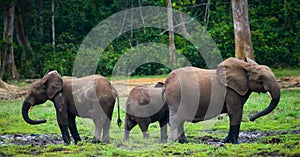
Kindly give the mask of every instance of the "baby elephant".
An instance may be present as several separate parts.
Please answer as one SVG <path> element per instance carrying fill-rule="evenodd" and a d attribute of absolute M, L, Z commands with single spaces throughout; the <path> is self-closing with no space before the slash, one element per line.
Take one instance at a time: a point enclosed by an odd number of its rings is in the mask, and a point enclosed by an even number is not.
<path fill-rule="evenodd" d="M 135 87 L 130 93 L 126 102 L 126 110 L 125 125 L 124 136 L 123 140 L 126 141 L 129 137 L 129 133 L 132 128 L 138 124 L 143 133 L 144 138 L 149 138 L 148 129 L 149 124 L 154 122 L 159 121 L 160 126 L 161 138 L 162 142 L 167 140 L 167 124 L 169 120 L 169 114 L 168 107 L 164 103 L 162 97 L 162 88 L 160 88 L 164 85 L 162 82 L 158 82 L 155 86 L 155 88 L 140 87 Z"/>

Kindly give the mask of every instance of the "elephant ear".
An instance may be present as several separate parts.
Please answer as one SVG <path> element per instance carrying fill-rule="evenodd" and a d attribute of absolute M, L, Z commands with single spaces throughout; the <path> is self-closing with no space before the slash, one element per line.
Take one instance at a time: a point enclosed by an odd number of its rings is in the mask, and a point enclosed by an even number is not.
<path fill-rule="evenodd" d="M 228 87 L 232 89 L 238 93 L 240 95 L 244 95 L 248 92 L 249 88 L 247 76 L 247 71 L 244 69 L 251 64 L 248 63 L 243 61 L 236 58 L 229 58 L 227 59 L 218 65 L 217 70 L 217 75 L 218 79 L 223 85 Z"/>
<path fill-rule="evenodd" d="M 50 99 L 52 99 L 58 92 L 62 90 L 63 81 L 59 73 L 55 70 L 56 71 L 51 71 L 46 74 L 43 78 L 42 81 L 43 79 L 45 86 L 46 84 L 47 90 L 47 97 Z"/>

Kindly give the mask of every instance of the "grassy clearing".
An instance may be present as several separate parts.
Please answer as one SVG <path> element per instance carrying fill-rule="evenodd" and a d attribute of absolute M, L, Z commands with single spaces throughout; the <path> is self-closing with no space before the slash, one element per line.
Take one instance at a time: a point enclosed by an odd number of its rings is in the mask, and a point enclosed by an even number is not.
<path fill-rule="evenodd" d="M 293 68 L 295 69 L 289 68 L 283 68 L 285 69 L 281 68 L 277 68 L 279 69 L 272 69 L 272 70 L 276 77 L 291 76 L 300 76 L 300 69 L 298 68 Z"/>
<path fill-rule="evenodd" d="M 296 154 L 300 155 L 300 147 L 299 143 L 300 139 L 299 134 L 285 133 L 287 134 L 274 135 L 263 137 L 253 143 L 245 143 L 238 145 L 227 144 L 223 146 L 211 145 L 203 144 L 198 138 L 205 136 L 209 136 L 222 139 L 225 138 L 229 125 L 227 116 L 223 115 L 221 119 L 216 119 L 199 123 L 185 123 L 186 134 L 191 142 L 187 144 L 169 143 L 159 143 L 159 127 L 158 122 L 149 126 L 150 139 L 144 140 L 141 132 L 137 126 L 131 132 L 129 142 L 122 142 L 123 130 L 118 128 L 116 124 L 117 112 L 115 110 L 110 132 L 111 140 L 111 144 L 90 144 L 93 133 L 93 125 L 89 119 L 76 118 L 80 134 L 83 139 L 87 139 L 77 145 L 72 144 L 68 146 L 60 145 L 49 145 L 33 146 L 29 145 L 21 146 L 12 145 L 0 146 L 0 155 L 27 156 L 37 155 L 42 156 L 175 156 L 173 155 L 186 156 L 190 155 L 197 156 L 244 156 L 275 155 L 286 155 L 291 156 Z M 295 91 L 283 90 L 281 100 L 279 106 L 270 114 L 258 119 L 254 122 L 249 121 L 250 115 L 265 108 L 270 101 L 269 97 L 265 94 L 260 95 L 253 93 L 244 107 L 244 113 L 241 127 L 241 131 L 279 131 L 300 130 L 299 120 L 300 116 L 300 106 L 299 91 Z M 0 135 L 7 134 L 60 134 L 56 121 L 55 110 L 52 103 L 48 101 L 45 104 L 34 107 L 30 114 L 33 119 L 46 119 L 47 123 L 39 125 L 29 125 L 24 122 L 21 115 L 21 100 L 8 101 L 0 100 Z M 126 98 L 121 98 L 121 117 L 124 118 L 124 105 Z M 278 139 L 280 140 L 274 143 L 272 141 Z"/>

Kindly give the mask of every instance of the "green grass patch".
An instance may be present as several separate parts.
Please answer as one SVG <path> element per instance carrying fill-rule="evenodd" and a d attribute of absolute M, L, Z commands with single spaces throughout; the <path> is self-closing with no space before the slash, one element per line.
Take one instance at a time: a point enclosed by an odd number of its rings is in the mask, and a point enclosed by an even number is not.
<path fill-rule="evenodd" d="M 300 76 L 300 69 L 298 68 L 293 69 L 291 68 L 280 68 L 276 69 L 272 69 L 273 72 L 276 77 L 291 76 Z"/>
<path fill-rule="evenodd" d="M 210 136 L 215 138 L 224 139 L 228 131 L 229 126 L 228 117 L 225 113 L 222 117 L 199 123 L 185 123 L 186 134 L 190 143 L 186 144 L 172 143 L 160 143 L 160 132 L 158 123 L 151 124 L 149 128 L 150 138 L 144 141 L 143 136 L 138 126 L 131 131 L 129 141 L 122 142 L 124 125 L 120 130 L 117 125 L 117 108 L 115 107 L 110 133 L 111 139 L 111 144 L 91 144 L 94 128 L 92 121 L 88 119 L 77 118 L 78 129 L 81 136 L 85 140 L 76 145 L 63 146 L 63 144 L 34 146 L 30 145 L 21 146 L 13 145 L 0 145 L 0 155 L 17 156 L 118 156 L 267 156 L 271 155 L 276 156 L 291 156 L 300 154 L 300 148 L 299 143 L 300 139 L 299 134 L 295 134 L 288 132 L 285 134 L 265 136 L 252 143 L 244 143 L 237 145 L 228 144 L 224 145 L 208 145 L 197 139 L 204 136 Z M 253 93 L 245 104 L 243 117 L 240 131 L 280 132 L 295 130 L 300 130 L 299 119 L 300 104 L 299 91 L 293 90 L 283 90 L 281 94 L 281 100 L 277 108 L 271 113 L 252 122 L 249 121 L 249 116 L 266 108 L 270 101 L 269 97 L 265 94 L 260 94 Z M 52 102 L 48 101 L 44 104 L 35 106 L 30 113 L 31 119 L 46 119 L 48 123 L 37 125 L 30 125 L 24 122 L 21 115 L 22 100 L 16 100 L 10 101 L 4 100 L 0 100 L 0 135 L 9 134 L 60 134 L 56 119 L 55 110 Z M 123 121 L 125 116 L 124 105 L 127 98 L 121 98 L 121 116 Z"/>

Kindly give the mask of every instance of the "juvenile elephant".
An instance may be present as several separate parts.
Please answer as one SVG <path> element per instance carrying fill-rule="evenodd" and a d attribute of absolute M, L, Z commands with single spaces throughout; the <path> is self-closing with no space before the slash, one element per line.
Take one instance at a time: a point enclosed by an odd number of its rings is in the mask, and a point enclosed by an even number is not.
<path fill-rule="evenodd" d="M 209 70 L 192 67 L 185 67 L 172 71 L 168 76 L 165 83 L 164 95 L 170 111 L 170 140 L 172 141 L 187 142 L 184 131 L 184 121 L 197 122 L 210 119 L 222 113 L 226 113 L 229 115 L 230 123 L 230 127 L 228 135 L 223 142 L 238 143 L 238 138 L 243 110 L 243 106 L 252 92 L 268 92 L 271 94 L 272 100 L 267 108 L 251 116 L 250 120 L 253 121 L 258 118 L 267 114 L 274 110 L 278 104 L 280 99 L 280 89 L 275 77 L 270 68 L 266 66 L 259 65 L 251 59 L 247 59 L 247 62 L 234 58 L 229 58 L 224 61 L 214 70 Z"/>
<path fill-rule="evenodd" d="M 132 89 L 128 98 L 126 102 L 126 113 L 125 122 L 124 137 L 124 141 L 128 140 L 130 131 L 132 128 L 138 124 L 143 133 L 144 138 L 149 138 L 148 129 L 149 124 L 158 121 L 160 125 L 161 139 L 162 141 L 166 141 L 167 137 L 167 126 L 169 115 L 168 107 L 163 103 L 162 96 L 162 88 L 161 88 L 164 84 L 160 82 L 155 85 L 155 88 L 140 87 L 136 87 Z"/>
<path fill-rule="evenodd" d="M 102 141 L 109 142 L 109 132 L 115 101 L 118 98 L 118 125 L 120 125 L 119 100 L 118 94 L 109 81 L 104 77 L 100 75 L 93 75 L 81 78 L 65 77 L 61 77 L 57 71 L 49 71 L 42 79 L 35 82 L 31 85 L 26 96 L 22 106 L 22 116 L 25 121 L 30 124 L 36 124 L 45 123 L 47 120 L 31 120 L 28 115 L 28 113 L 33 106 L 44 103 L 48 100 L 51 100 L 54 104 L 56 111 L 57 121 L 65 144 L 69 144 L 70 140 L 69 129 L 74 140 L 75 144 L 81 140 L 76 125 L 75 120 L 76 116 L 92 119 L 95 125 L 95 129 L 93 142 L 99 142 L 102 129 L 103 129 Z"/>

